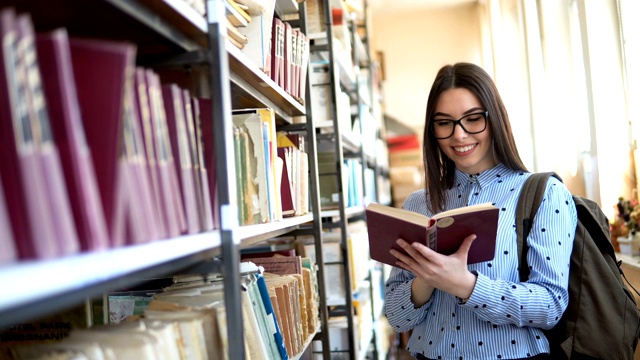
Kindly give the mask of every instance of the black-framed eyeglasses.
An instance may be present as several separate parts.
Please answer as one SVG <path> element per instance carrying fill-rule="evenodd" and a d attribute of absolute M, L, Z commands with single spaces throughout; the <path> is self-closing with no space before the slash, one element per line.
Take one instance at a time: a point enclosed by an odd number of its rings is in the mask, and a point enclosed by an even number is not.
<path fill-rule="evenodd" d="M 488 111 L 473 113 L 464 116 L 457 120 L 445 119 L 432 119 L 430 128 L 432 133 L 436 139 L 446 139 L 452 136 L 455 130 L 455 126 L 458 125 L 468 134 L 475 134 L 483 132 L 486 128 L 487 123 Z"/>

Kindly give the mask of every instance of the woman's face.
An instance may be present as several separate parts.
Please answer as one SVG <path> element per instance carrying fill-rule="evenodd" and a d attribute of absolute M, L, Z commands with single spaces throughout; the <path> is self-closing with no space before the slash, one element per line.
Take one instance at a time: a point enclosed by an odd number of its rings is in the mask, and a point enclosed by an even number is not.
<path fill-rule="evenodd" d="M 483 120 L 487 123 L 484 131 L 474 134 L 467 133 L 459 123 L 453 126 L 453 133 L 451 137 L 437 140 L 440 148 L 455 164 L 457 169 L 469 174 L 476 174 L 495 166 L 496 162 L 493 156 L 491 129 L 487 119 L 482 116 L 486 110 L 475 95 L 465 88 L 454 88 L 445 91 L 439 96 L 432 121 L 434 122 L 433 126 L 446 126 L 447 122 L 438 122 L 438 120 L 457 120 L 463 118 L 462 125 L 466 125 L 467 130 L 472 132 L 482 130 L 479 126 Z M 471 114 L 482 114 L 477 116 Z"/>

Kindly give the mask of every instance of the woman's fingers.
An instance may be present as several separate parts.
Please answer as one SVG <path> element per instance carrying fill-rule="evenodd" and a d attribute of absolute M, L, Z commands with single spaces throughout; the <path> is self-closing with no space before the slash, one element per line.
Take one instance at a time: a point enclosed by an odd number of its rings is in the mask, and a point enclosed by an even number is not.
<path fill-rule="evenodd" d="M 464 256 L 465 259 L 467 259 L 470 248 L 473 242 L 476 238 L 476 237 L 475 233 L 471 235 L 467 236 L 463 241 L 460 247 L 456 253 L 460 256 Z"/>

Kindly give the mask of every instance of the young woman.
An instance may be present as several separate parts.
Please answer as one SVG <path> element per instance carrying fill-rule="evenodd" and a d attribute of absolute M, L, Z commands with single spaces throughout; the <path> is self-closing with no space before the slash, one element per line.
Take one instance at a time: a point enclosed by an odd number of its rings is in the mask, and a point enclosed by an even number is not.
<path fill-rule="evenodd" d="M 417 359 L 503 359 L 548 358 L 549 344 L 542 331 L 553 327 L 561 317 L 568 304 L 569 261 L 577 222 L 576 210 L 570 193 L 561 182 L 553 178 L 549 180 L 544 199 L 537 213 L 528 239 L 529 247 L 527 262 L 530 268 L 530 277 L 525 283 L 519 280 L 515 215 L 516 204 L 522 185 L 529 175 L 518 154 L 505 107 L 493 81 L 483 69 L 473 64 L 459 63 L 445 66 L 439 71 L 432 86 L 427 103 L 423 148 L 427 188 L 409 195 L 403 208 L 430 216 L 442 211 L 489 201 L 500 209 L 495 257 L 491 261 L 467 265 L 467 253 L 476 235 L 469 234 L 457 252 L 448 256 L 439 254 L 422 245 L 410 245 L 399 238 L 398 243 L 410 256 L 391 251 L 398 261 L 386 283 L 385 296 L 385 313 L 391 326 L 398 332 L 413 330 L 407 348 Z"/>

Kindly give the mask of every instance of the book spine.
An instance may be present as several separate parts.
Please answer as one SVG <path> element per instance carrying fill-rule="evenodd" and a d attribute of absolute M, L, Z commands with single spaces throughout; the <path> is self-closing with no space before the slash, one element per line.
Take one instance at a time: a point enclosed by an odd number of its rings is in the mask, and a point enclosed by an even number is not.
<path fill-rule="evenodd" d="M 288 360 L 288 356 L 287 351 L 285 345 L 285 341 L 278 323 L 268 290 L 266 283 L 262 275 L 257 275 L 257 282 L 258 288 L 262 297 L 263 302 L 267 315 L 269 319 L 269 325 L 273 334 L 279 352 L 283 360 Z"/>
<path fill-rule="evenodd" d="M 427 237 L 428 247 L 433 250 L 437 252 L 437 226 L 434 225 L 430 226 L 427 231 Z"/>

